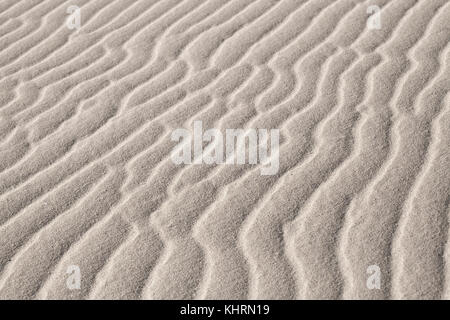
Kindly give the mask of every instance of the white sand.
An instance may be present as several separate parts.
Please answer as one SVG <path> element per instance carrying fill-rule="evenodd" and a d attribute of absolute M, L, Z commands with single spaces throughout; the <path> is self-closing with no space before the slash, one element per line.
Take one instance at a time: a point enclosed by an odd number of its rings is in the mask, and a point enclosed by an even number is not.
<path fill-rule="evenodd" d="M 0 0 L 0 299 L 429 299 L 450 298 L 450 254 L 448 243 L 450 184 L 450 0 L 280 0 Z M 169 155 L 177 143 L 170 140 L 172 130 L 189 127 L 200 119 L 206 128 L 279 128 L 281 136 L 278 175 L 262 176 L 258 165 L 174 165 Z M 366 26 L 370 4 L 381 7 L 381 30 L 371 30 Z M 81 7 L 81 29 L 69 29 L 66 23 L 69 5 Z M 368 266 L 380 267 L 380 288 L 368 289 Z M 81 286 L 74 289 L 67 286 L 69 266 L 79 266 Z"/>

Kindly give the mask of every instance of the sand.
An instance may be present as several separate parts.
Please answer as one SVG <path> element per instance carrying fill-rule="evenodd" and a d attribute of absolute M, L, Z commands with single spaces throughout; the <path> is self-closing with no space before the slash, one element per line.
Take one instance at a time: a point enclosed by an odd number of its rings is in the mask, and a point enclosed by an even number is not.
<path fill-rule="evenodd" d="M 449 201 L 450 193 L 450 0 L 442 0 L 114 0 L 0 0 L 0 299 L 450 299 Z M 197 120 L 206 128 L 260 128 L 280 130 L 279 169 L 275 175 L 261 175 L 260 164 L 175 164 L 170 156 L 177 143 L 170 138 L 173 130 L 190 127 Z M 372 28 L 370 5 L 379 7 L 380 28 Z M 79 8 L 80 28 L 71 10 L 71 5 Z"/>

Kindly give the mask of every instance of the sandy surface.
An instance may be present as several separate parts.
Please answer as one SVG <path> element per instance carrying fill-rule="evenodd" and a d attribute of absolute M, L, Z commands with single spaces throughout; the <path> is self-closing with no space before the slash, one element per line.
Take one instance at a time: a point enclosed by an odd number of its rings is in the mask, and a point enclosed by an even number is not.
<path fill-rule="evenodd" d="M 450 0 L 278 0 L 0 0 L 0 299 L 412 299 L 450 298 L 450 252 L 448 248 L 450 168 Z M 279 171 L 274 175 L 261 175 L 259 165 L 175 165 L 169 156 L 176 145 L 170 136 L 176 128 L 191 128 L 194 121 L 202 121 L 205 128 L 257 128 L 280 129 Z M 80 8 L 81 28 L 69 28 L 67 8 L 73 4 Z M 381 29 L 367 27 L 369 5 L 380 7 Z"/>

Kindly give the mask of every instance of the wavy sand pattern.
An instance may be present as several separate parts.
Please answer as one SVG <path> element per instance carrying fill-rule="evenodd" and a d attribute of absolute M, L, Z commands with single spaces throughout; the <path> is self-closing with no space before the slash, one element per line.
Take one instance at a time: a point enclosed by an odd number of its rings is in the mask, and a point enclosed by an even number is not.
<path fill-rule="evenodd" d="M 0 299 L 450 299 L 450 250 L 449 244 L 450 158 L 450 0 L 0 0 Z M 206 128 L 263 128 L 280 130 L 279 171 L 274 175 L 260 175 L 260 165 L 176 165 L 169 156 L 177 143 L 171 140 L 172 130 L 190 127 L 200 119 Z M 82 24 L 78 30 L 67 26 L 68 6 L 79 6 Z M 368 6 L 380 7 L 381 29 L 368 27 Z M 368 266 L 379 267 L 380 288 L 368 287 Z M 80 267 L 81 287 L 68 286 L 69 266 Z"/>

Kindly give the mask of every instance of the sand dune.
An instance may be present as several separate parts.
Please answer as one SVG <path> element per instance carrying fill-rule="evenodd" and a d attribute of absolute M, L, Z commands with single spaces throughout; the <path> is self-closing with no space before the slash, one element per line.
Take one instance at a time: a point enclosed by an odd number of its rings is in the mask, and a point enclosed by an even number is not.
<path fill-rule="evenodd" d="M 449 265 L 450 133 L 450 0 L 53 0 L 1 0 L 0 5 L 0 299 L 450 299 Z M 215 129 L 224 134 L 229 129 L 279 129 L 279 166 L 276 174 L 261 175 L 262 163 L 229 164 L 225 163 L 175 164 L 171 155 L 177 144 L 172 135 L 175 129 L 190 129 L 200 120 L 204 129 Z M 374 6 L 379 9 L 380 28 L 369 25 Z"/>

